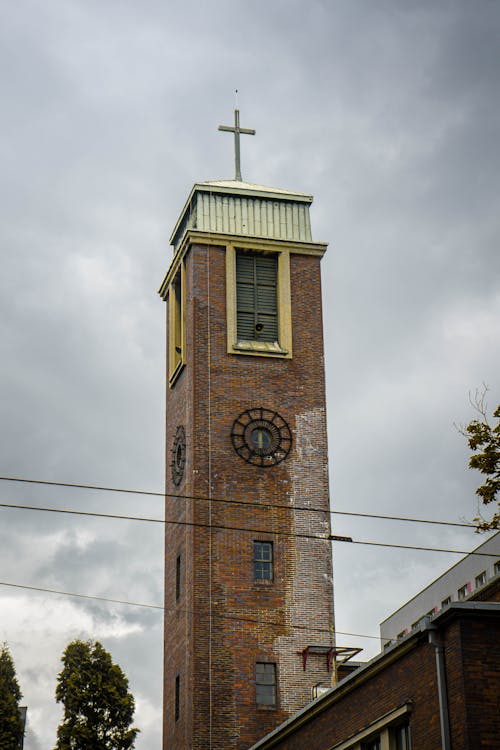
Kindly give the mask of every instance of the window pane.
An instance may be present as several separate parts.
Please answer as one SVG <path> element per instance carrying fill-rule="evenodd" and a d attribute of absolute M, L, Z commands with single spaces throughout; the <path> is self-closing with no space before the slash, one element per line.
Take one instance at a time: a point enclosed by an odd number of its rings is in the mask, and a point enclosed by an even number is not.
<path fill-rule="evenodd" d="M 274 706 L 276 703 L 276 665 L 273 663 L 256 663 L 256 703 L 259 705 Z"/>
<path fill-rule="evenodd" d="M 273 580 L 273 553 L 272 542 L 264 542 L 254 541 L 254 578 L 257 580 Z"/>

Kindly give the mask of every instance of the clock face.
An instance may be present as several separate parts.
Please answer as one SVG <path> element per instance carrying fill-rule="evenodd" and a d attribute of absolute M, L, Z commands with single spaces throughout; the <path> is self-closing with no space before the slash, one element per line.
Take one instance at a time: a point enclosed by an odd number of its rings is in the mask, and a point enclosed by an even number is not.
<path fill-rule="evenodd" d="M 262 467 L 271 467 L 283 461 L 289 453 L 292 442 L 291 432 L 287 423 L 277 412 L 261 407 L 247 410 L 240 415 L 233 423 L 231 434 L 233 446 L 238 455 L 249 463 Z"/>
<path fill-rule="evenodd" d="M 183 426 L 178 426 L 174 437 L 173 446 L 171 450 L 172 457 L 171 464 L 171 472 L 172 480 L 175 486 L 179 486 L 183 478 L 186 459 L 186 446 L 185 431 Z"/>

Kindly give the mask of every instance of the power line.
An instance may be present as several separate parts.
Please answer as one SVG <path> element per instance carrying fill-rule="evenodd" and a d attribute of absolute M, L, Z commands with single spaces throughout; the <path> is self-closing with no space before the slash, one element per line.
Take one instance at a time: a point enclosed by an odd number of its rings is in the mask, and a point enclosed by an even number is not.
<path fill-rule="evenodd" d="M 352 540 L 352 543 L 363 545 L 394 548 L 399 549 L 407 549 L 421 551 L 425 551 L 449 553 L 460 554 L 469 556 L 470 555 L 489 557 L 499 557 L 500 551 L 491 553 L 475 551 L 468 552 L 460 550 L 455 550 L 421 546 L 403 545 L 368 541 Z"/>
<path fill-rule="evenodd" d="M 165 606 L 152 604 L 99 596 L 82 594 L 60 590 L 1 581 L 0 586 L 38 592 L 109 603 L 166 611 Z M 214 615 L 220 619 L 226 619 L 257 624 L 262 624 L 271 626 L 292 628 L 298 630 L 322 633 L 332 635 L 333 631 L 325 628 L 317 628 L 300 625 L 291 625 L 271 620 L 265 620 L 257 618 L 251 618 L 225 614 L 218 612 L 214 612 Z M 366 638 L 380 640 L 380 636 L 369 635 L 336 630 L 335 634 L 353 637 Z M 200 610 L 193 610 L 182 608 L 176 610 L 186 614 L 201 615 Z"/>
<path fill-rule="evenodd" d="M 492 557 L 497 557 L 499 553 L 492 553 L 420 546 L 416 545 L 407 545 L 360 540 L 356 540 L 351 537 L 342 537 L 335 535 L 322 536 L 318 535 L 269 529 L 259 529 L 244 527 L 176 520 L 168 520 L 136 516 L 116 514 L 109 514 L 86 511 L 82 511 L 16 504 L 0 503 L 0 507 L 84 516 L 121 520 L 150 522 L 168 525 L 174 525 L 225 531 L 242 532 L 257 534 L 268 534 L 296 538 L 335 542 L 344 542 L 354 544 L 421 551 L 439 552 L 443 553 Z"/>
<path fill-rule="evenodd" d="M 97 491 L 144 495 L 155 497 L 180 499 L 241 505 L 256 507 L 262 507 L 261 503 L 230 499 L 216 498 L 199 495 L 188 495 L 122 488 L 85 484 L 70 483 L 14 477 L 0 476 L 0 481 L 5 481 L 80 489 L 85 489 Z M 342 515 L 356 517 L 419 523 L 468 528 L 477 528 L 474 524 L 459 522 L 444 521 L 407 517 L 365 513 L 359 512 L 312 508 L 305 506 L 289 505 L 266 503 L 267 508 L 295 510 L 319 513 L 328 513 L 332 515 Z"/>

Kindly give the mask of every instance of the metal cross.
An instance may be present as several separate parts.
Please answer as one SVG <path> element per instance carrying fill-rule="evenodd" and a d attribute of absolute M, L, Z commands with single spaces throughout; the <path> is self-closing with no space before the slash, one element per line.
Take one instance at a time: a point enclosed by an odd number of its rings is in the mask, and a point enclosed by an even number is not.
<path fill-rule="evenodd" d="M 251 129 L 240 128 L 239 119 L 239 111 L 236 107 L 234 111 L 235 117 L 235 122 L 234 127 L 220 125 L 218 128 L 219 131 L 234 132 L 235 156 L 235 180 L 242 182 L 240 160 L 240 134 L 244 134 L 255 135 L 256 131 Z"/>

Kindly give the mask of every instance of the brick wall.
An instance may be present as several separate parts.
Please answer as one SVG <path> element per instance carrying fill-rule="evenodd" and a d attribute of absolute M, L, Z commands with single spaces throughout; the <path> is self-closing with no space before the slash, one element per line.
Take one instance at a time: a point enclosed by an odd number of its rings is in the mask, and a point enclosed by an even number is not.
<path fill-rule="evenodd" d="M 186 365 L 173 388 L 167 388 L 166 452 L 167 456 L 166 491 L 213 500 L 166 499 L 166 519 L 200 526 L 165 524 L 165 747 L 177 750 L 216 748 L 243 750 L 310 700 L 312 685 L 331 681 L 324 656 L 309 656 L 305 672 L 299 653 L 307 646 L 331 644 L 333 614 L 330 542 L 297 538 L 296 534 L 322 535 L 329 532 L 326 422 L 319 257 L 291 255 L 293 355 L 291 360 L 227 354 L 226 329 L 225 248 L 194 245 L 186 255 Z M 293 431 L 293 446 L 289 457 L 273 468 L 262 468 L 247 464 L 234 452 L 229 435 L 234 419 L 246 409 L 262 406 L 277 410 Z M 276 710 L 255 708 L 255 664 L 258 660 L 277 663 L 279 698 Z M 273 584 L 253 582 L 253 539 L 273 541 L 275 561 Z M 178 424 L 185 426 L 187 449 L 184 480 L 178 489 L 174 488 L 169 471 L 171 445 Z M 175 563 L 180 552 L 182 561 L 182 590 L 179 602 L 175 603 Z M 174 721 L 175 674 L 181 678 L 181 709 L 178 721 Z M 219 526 L 255 529 L 251 532 L 223 530 Z M 296 505 L 323 511 L 313 513 L 292 509 Z M 240 504 L 221 503 L 218 499 L 233 500 Z"/>

